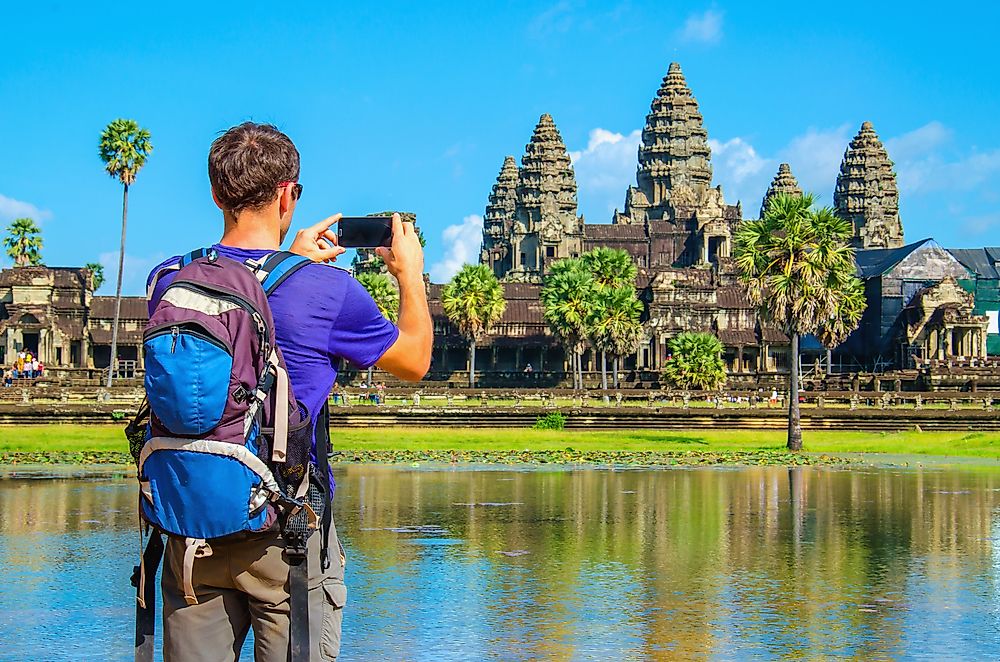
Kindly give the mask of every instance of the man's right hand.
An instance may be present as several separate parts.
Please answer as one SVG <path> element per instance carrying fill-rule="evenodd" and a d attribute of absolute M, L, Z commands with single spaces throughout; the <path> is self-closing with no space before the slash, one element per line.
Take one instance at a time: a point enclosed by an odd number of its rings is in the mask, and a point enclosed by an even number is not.
<path fill-rule="evenodd" d="M 412 222 L 401 222 L 401 216 L 397 213 L 392 215 L 392 244 L 390 248 L 382 247 L 376 248 L 376 252 L 384 261 L 388 270 L 397 280 L 408 284 L 422 282 L 424 258 L 418 234 Z"/>

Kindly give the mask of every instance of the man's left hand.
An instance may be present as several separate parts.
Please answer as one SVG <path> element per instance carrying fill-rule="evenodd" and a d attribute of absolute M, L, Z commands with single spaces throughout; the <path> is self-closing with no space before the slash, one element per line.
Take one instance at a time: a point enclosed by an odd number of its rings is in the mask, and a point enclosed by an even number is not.
<path fill-rule="evenodd" d="M 316 262 L 333 263 L 338 256 L 346 252 L 345 248 L 339 246 L 336 233 L 329 229 L 340 220 L 342 214 L 338 213 L 310 227 L 298 231 L 290 248 L 290 252 L 306 257 Z"/>

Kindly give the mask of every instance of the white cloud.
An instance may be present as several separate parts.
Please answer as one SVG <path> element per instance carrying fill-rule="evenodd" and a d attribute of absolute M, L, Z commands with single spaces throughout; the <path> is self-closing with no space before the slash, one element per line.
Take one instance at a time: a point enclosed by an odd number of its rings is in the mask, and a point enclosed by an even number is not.
<path fill-rule="evenodd" d="M 146 290 L 146 280 L 150 271 L 168 257 L 161 253 L 149 256 L 138 256 L 126 253 L 123 268 L 123 295 L 144 295 Z M 99 291 L 100 295 L 113 295 L 116 287 L 119 251 L 100 253 L 98 261 L 104 268 L 104 275 L 105 281 Z"/>
<path fill-rule="evenodd" d="M 886 141 L 886 148 L 890 157 L 894 161 L 901 193 L 917 195 L 941 191 L 972 191 L 992 182 L 994 177 L 1000 173 L 1000 149 L 983 152 L 975 151 L 961 155 L 950 154 L 951 158 L 943 152 L 951 145 L 953 132 L 938 121 L 933 121 L 915 130 Z"/>
<path fill-rule="evenodd" d="M 767 177 L 770 161 L 760 156 L 754 147 L 742 138 L 736 137 L 724 142 L 712 139 L 708 140 L 712 153 L 712 160 L 714 175 L 717 182 L 723 184 L 723 189 L 732 200 L 743 199 L 757 190 L 761 181 Z"/>
<path fill-rule="evenodd" d="M 785 148 L 779 150 L 776 161 L 789 163 L 792 171 L 802 189 L 818 195 L 820 204 L 828 205 L 832 204 L 832 195 L 842 159 L 853 135 L 849 124 L 844 124 L 838 127 L 827 129 L 810 128 L 803 134 L 794 138 Z M 766 191 L 767 182 L 758 195 L 762 198 Z M 769 174 L 768 184 L 774 172 Z"/>
<path fill-rule="evenodd" d="M 36 222 L 41 222 L 49 219 L 53 216 L 50 211 L 41 209 L 30 203 L 11 198 L 0 194 L 0 220 L 9 221 L 23 217 L 33 218 Z"/>
<path fill-rule="evenodd" d="M 482 243 L 483 217 L 474 214 L 464 217 L 461 223 L 451 225 L 445 228 L 442 234 L 445 253 L 444 257 L 430 267 L 429 273 L 433 282 L 443 283 L 451 279 L 461 268 L 465 264 L 477 264 Z"/>
<path fill-rule="evenodd" d="M 691 43 L 716 44 L 721 40 L 722 32 L 723 12 L 708 10 L 703 13 L 689 15 L 677 36 L 681 41 Z"/>
<path fill-rule="evenodd" d="M 570 152 L 576 177 L 582 194 L 585 190 L 589 196 L 593 191 L 601 195 L 612 191 L 615 199 L 624 199 L 624 190 L 634 180 L 638 149 L 641 139 L 641 130 L 636 130 L 626 135 L 597 127 L 590 132 L 587 147 L 583 150 Z M 610 212 L 614 207 L 613 203 L 606 210 Z"/>
<path fill-rule="evenodd" d="M 938 148 L 948 143 L 954 133 L 940 122 L 935 120 L 917 129 L 897 137 L 891 138 L 885 141 L 885 146 L 892 159 L 898 161 L 906 161 L 924 157 L 930 151 Z"/>

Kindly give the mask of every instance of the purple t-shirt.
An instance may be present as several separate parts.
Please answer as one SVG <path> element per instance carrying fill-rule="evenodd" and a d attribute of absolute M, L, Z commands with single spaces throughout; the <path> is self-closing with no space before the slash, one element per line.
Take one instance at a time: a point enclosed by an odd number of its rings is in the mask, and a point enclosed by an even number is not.
<path fill-rule="evenodd" d="M 290 380 L 297 399 L 306 406 L 314 423 L 336 380 L 339 360 L 344 359 L 364 369 L 377 362 L 398 337 L 398 328 L 383 317 L 367 290 L 349 273 L 341 269 L 321 264 L 311 264 L 300 269 L 287 278 L 268 298 L 275 324 L 276 339 L 287 366 Z M 211 247 L 221 256 L 243 262 L 249 259 L 258 259 L 274 251 L 242 249 L 217 244 Z M 159 281 L 149 302 L 158 301 L 177 272 L 173 271 L 165 274 Z M 175 256 L 155 267 L 147 280 L 147 287 L 156 273 L 179 260 L 181 256 Z"/>

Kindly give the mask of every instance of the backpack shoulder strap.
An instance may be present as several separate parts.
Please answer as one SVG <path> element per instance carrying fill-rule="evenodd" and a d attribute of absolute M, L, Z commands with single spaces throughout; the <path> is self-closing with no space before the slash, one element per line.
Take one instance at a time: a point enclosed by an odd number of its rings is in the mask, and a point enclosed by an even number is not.
<path fill-rule="evenodd" d="M 200 248 L 180 257 L 177 261 L 162 268 L 153 276 L 147 289 L 147 300 L 150 300 L 160 279 L 169 273 L 180 270 L 195 260 L 203 257 L 209 253 L 208 249 Z"/>
<path fill-rule="evenodd" d="M 254 272 L 261 283 L 266 295 L 270 296 L 276 288 L 295 272 L 311 263 L 311 259 L 286 251 L 280 251 L 269 255 L 248 265 Z"/>

